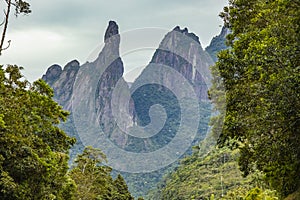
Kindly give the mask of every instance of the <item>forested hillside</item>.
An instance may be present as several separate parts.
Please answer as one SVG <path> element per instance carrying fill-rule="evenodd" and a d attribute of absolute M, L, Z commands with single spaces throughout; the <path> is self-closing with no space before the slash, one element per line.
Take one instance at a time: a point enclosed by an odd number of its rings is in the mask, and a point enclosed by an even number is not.
<path fill-rule="evenodd" d="M 207 146 L 200 145 L 201 149 L 195 147 L 193 155 L 185 158 L 181 160 L 180 164 L 173 173 L 167 174 L 157 187 L 158 188 L 150 192 L 147 198 L 152 199 L 243 199 L 248 195 L 248 191 L 254 188 L 260 190 L 259 188 L 266 188 L 265 184 L 262 180 L 262 174 L 257 171 L 247 178 L 243 177 L 239 169 L 237 161 L 240 154 L 238 149 L 233 150 L 228 147 L 218 148 L 211 144 Z M 276 195 L 276 191 L 266 190 L 262 194 L 271 198 L 269 199 L 275 199 Z"/>

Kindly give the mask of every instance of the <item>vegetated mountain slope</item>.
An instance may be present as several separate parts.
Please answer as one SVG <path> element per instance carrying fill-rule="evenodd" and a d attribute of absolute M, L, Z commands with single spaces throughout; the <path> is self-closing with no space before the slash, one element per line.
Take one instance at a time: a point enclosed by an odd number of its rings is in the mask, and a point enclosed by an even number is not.
<path fill-rule="evenodd" d="M 191 156 L 189 156 L 181 160 L 179 167 L 173 172 L 164 177 L 164 178 L 159 185 L 156 191 L 149 195 L 149 199 L 209 199 L 213 194 L 218 199 L 230 189 L 243 185 L 247 180 L 243 178 L 236 161 L 238 152 L 236 151 L 233 152 L 229 149 L 215 149 L 211 147 L 211 150 L 206 154 L 202 155 L 197 151 Z"/>
<path fill-rule="evenodd" d="M 274 200 L 277 199 L 276 192 L 268 189 L 262 179 L 262 174 L 257 171 L 246 178 L 242 176 L 242 172 L 239 170 L 238 163 L 239 150 L 233 150 L 227 147 L 219 148 L 212 144 L 207 144 L 205 141 L 195 148 L 193 155 L 183 158 L 180 162 L 179 166 L 172 172 L 165 175 L 158 185 L 156 189 L 150 191 L 146 199 L 197 199 L 247 199 L 251 199 L 250 196 L 257 195 L 255 199 L 265 199 L 265 198 Z"/>

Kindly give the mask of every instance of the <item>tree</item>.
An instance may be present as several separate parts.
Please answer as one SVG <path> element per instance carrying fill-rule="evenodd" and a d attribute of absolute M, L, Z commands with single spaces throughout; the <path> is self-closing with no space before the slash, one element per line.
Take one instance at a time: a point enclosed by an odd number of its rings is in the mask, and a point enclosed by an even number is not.
<path fill-rule="evenodd" d="M 52 100 L 53 92 L 45 82 L 41 80 L 36 81 L 31 85 L 28 81 L 24 80 L 20 72 L 20 67 L 9 65 L 5 69 L 0 65 L 0 199 L 12 200 L 41 199 L 72 199 L 75 188 L 74 182 L 66 175 L 68 170 L 68 150 L 75 141 L 74 139 L 69 137 L 61 130 L 56 126 L 61 120 L 65 120 L 68 113 L 61 108 L 57 103 Z"/>
<path fill-rule="evenodd" d="M 16 17 L 21 14 L 27 14 L 31 13 L 30 6 L 30 4 L 25 1 L 21 0 L 4 0 L 4 2 L 6 5 L 6 10 L 4 10 L 4 19 L 2 23 L 0 23 L 0 26 L 3 26 L 1 39 L 0 44 L 0 57 L 1 55 L 3 50 L 6 50 L 10 45 L 10 39 L 8 42 L 8 46 L 4 47 L 4 43 L 8 26 L 8 25 L 10 14 L 12 7 L 16 8 L 15 9 L 15 15 Z"/>
<path fill-rule="evenodd" d="M 120 175 L 114 181 L 110 174 L 112 170 L 110 167 L 103 165 L 104 162 L 106 162 L 106 157 L 100 149 L 96 149 L 88 145 L 84 150 L 82 154 L 79 154 L 75 160 L 74 166 L 69 174 L 75 182 L 77 186 L 77 198 L 82 200 L 105 199 L 110 199 L 114 200 L 116 199 L 129 200 L 133 199 L 128 191 L 127 186 L 124 180 Z"/>
<path fill-rule="evenodd" d="M 128 188 L 124 179 L 119 173 L 116 179 L 115 179 L 113 183 L 116 189 L 115 195 L 114 193 L 113 195 L 113 199 L 116 200 L 122 200 L 126 199 L 129 200 L 134 199 L 131 196 L 131 195 L 128 190 Z"/>
<path fill-rule="evenodd" d="M 223 145 L 231 138 L 236 138 L 243 143 L 239 147 L 241 151 L 239 162 L 242 171 L 246 175 L 257 169 L 264 172 L 268 183 L 282 195 L 286 196 L 296 190 L 300 184 L 300 132 L 300 117 L 299 113 L 300 107 L 300 63 L 300 51 L 299 47 L 300 37 L 299 31 L 300 13 L 300 2 L 287 0 L 255 0 L 251 1 L 241 0 L 231 0 L 220 16 L 224 19 L 225 25 L 233 31 L 227 38 L 230 49 L 221 52 L 218 56 L 219 60 L 213 68 L 221 77 L 214 77 L 214 90 L 218 90 L 221 86 L 219 80 L 223 80 L 226 97 L 226 112 L 221 136 L 218 143 Z"/>
<path fill-rule="evenodd" d="M 244 199 L 247 200 L 259 200 L 263 199 L 268 200 L 276 200 L 278 199 L 274 193 L 274 191 L 264 190 L 266 191 L 264 191 L 259 188 L 254 188 L 250 190 L 246 195 Z"/>

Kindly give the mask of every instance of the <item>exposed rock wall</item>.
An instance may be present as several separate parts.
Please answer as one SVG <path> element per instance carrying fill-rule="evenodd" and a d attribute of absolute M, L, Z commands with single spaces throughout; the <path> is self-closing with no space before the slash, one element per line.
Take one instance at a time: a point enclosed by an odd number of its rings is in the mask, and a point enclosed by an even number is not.
<path fill-rule="evenodd" d="M 72 95 L 81 95 L 79 94 L 73 94 L 73 87 L 76 80 L 78 85 L 90 84 L 90 80 L 97 78 L 98 82 L 95 98 L 96 105 L 95 108 L 97 115 L 99 125 L 101 128 L 115 144 L 126 149 L 134 148 L 135 145 L 140 146 L 135 151 L 147 151 L 154 142 L 146 139 L 138 139 L 123 133 L 124 129 L 118 128 L 113 115 L 112 95 L 118 81 L 124 83 L 126 82 L 123 78 L 124 68 L 122 60 L 119 55 L 120 41 L 119 28 L 115 21 L 110 21 L 104 37 L 104 46 L 95 61 L 86 63 L 80 66 L 79 62 L 74 60 L 68 63 L 63 69 L 58 65 L 52 65 L 47 71 L 43 78 L 54 90 L 55 100 L 67 110 L 72 111 Z M 149 64 L 131 86 L 131 91 L 135 90 L 141 81 L 151 81 L 153 74 L 147 75 L 153 65 L 163 65 L 175 70 L 188 81 L 200 101 L 204 101 L 208 100 L 207 91 L 210 84 L 211 77 L 209 68 L 214 62 L 207 52 L 202 49 L 198 36 L 193 33 L 188 32 L 187 28 L 182 29 L 178 26 L 165 35 L 158 48 L 155 52 Z M 118 101 L 119 104 L 129 106 L 129 112 L 124 110 L 120 105 L 120 113 L 128 112 L 124 120 L 125 129 L 133 124 L 137 123 L 138 119 L 133 100 L 128 103 L 126 99 L 120 94 Z M 178 80 L 170 75 L 169 70 L 161 70 L 154 73 L 160 80 L 160 85 L 169 85 L 171 90 L 175 90 L 178 85 Z M 90 70 L 87 76 L 81 79 L 76 79 L 77 73 L 80 73 L 85 70 Z M 93 70 L 99 70 L 101 77 L 93 77 Z M 224 28 L 218 38 L 224 38 L 227 33 Z M 123 91 L 130 91 L 127 84 L 123 84 Z M 182 91 L 184 96 L 188 96 L 187 91 Z M 162 142 L 157 140 L 155 146 Z M 212 43 L 210 48 L 213 48 L 214 43 Z M 162 143 L 169 142 L 167 140 Z"/>

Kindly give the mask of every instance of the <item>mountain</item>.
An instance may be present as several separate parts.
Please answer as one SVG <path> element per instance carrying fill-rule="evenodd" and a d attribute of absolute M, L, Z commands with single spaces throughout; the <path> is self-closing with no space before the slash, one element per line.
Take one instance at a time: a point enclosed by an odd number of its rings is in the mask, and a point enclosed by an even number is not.
<path fill-rule="evenodd" d="M 194 33 L 189 33 L 187 28 L 182 29 L 178 26 L 168 33 L 167 33 L 156 50 L 150 62 L 132 84 L 130 88 L 135 107 L 133 115 L 134 124 L 135 123 L 145 126 L 152 122 L 148 113 L 152 105 L 160 104 L 166 111 L 167 119 L 164 125 L 157 134 L 144 140 L 145 146 L 140 138 L 132 138 L 134 148 L 136 152 L 146 151 L 151 151 L 162 147 L 170 142 L 174 138 L 182 123 L 181 119 L 185 116 L 182 108 L 188 109 L 190 121 L 193 121 L 193 113 L 198 116 L 200 114 L 196 114 L 197 106 L 206 110 L 199 116 L 206 119 L 200 121 L 206 123 L 198 128 L 194 143 L 199 142 L 206 134 L 210 104 L 208 102 L 207 90 L 211 77 L 209 67 L 213 62 L 209 55 L 202 49 L 199 39 Z M 199 124 L 190 124 L 189 131 L 193 131 L 192 127 Z M 159 127 L 158 122 L 155 126 Z M 137 148 L 136 144 L 140 144 Z"/>
<path fill-rule="evenodd" d="M 152 65 L 157 64 L 165 65 L 177 71 L 192 85 L 195 92 L 199 100 L 208 100 L 207 93 L 208 85 L 211 79 L 211 75 L 209 70 L 209 66 L 213 65 L 214 63 L 210 57 L 202 48 L 198 37 L 193 33 L 189 33 L 187 27 L 181 30 L 179 26 L 176 26 L 171 32 L 167 33 L 163 40 L 161 42 L 158 48 L 155 52 L 149 64 L 135 82 L 137 82 L 147 74 Z M 171 76 L 167 77 L 171 72 L 161 71 L 155 75 L 157 76 L 161 76 L 161 82 L 160 84 L 164 85 L 168 84 L 171 88 L 178 86 L 176 85 L 177 79 Z"/>
<path fill-rule="evenodd" d="M 220 51 L 228 48 L 226 44 L 226 37 L 230 32 L 229 28 L 223 27 L 220 34 L 214 37 L 213 38 L 210 43 L 210 44 L 205 50 L 211 57 L 214 61 L 215 63 L 217 60 L 217 53 L 220 52 Z"/>
<path fill-rule="evenodd" d="M 207 94 L 211 77 L 209 67 L 215 63 L 211 56 L 217 51 L 209 52 L 202 49 L 198 36 L 189 32 L 187 28 L 182 29 L 178 26 L 165 35 L 159 46 L 156 50 L 150 62 L 133 83 L 127 84 L 123 78 L 124 67 L 119 51 L 121 38 L 118 25 L 114 21 L 110 21 L 104 37 L 104 46 L 96 59 L 92 62 L 87 62 L 81 65 L 75 59 L 62 67 L 56 64 L 49 67 L 46 73 L 42 78 L 54 89 L 54 99 L 67 110 L 72 112 L 67 122 L 60 125 L 69 135 L 77 138 L 77 144 L 71 149 L 71 159 L 82 150 L 85 144 L 94 145 L 104 140 L 98 139 L 102 137 L 108 138 L 109 142 L 101 145 L 113 145 L 105 150 L 114 156 L 107 158 L 120 169 L 136 170 L 140 166 L 157 167 L 153 173 L 149 170 L 139 174 L 123 173 L 131 191 L 137 196 L 143 195 L 157 183 L 166 171 L 172 170 L 168 165 L 187 153 L 191 153 L 190 145 L 195 145 L 205 137 L 208 127 L 211 106 Z M 158 167 L 157 164 L 147 165 L 147 159 L 142 159 L 145 163 L 135 163 L 122 154 L 112 154 L 118 148 L 130 153 L 140 153 L 149 154 L 161 150 L 166 146 L 171 145 L 174 139 L 178 141 L 170 152 L 163 155 L 163 160 L 169 161 Z M 212 42 L 209 49 L 214 49 L 218 42 Z M 180 134 L 181 140 L 177 139 Z"/>
<path fill-rule="evenodd" d="M 73 87 L 74 82 L 78 71 L 80 66 L 79 62 L 77 60 L 73 60 L 66 64 L 62 71 L 62 67 L 56 64 L 53 65 L 48 68 L 46 74 L 41 78 L 44 80 L 53 88 L 54 92 L 54 97 L 55 101 L 62 105 L 65 109 L 70 111 L 71 109 L 71 105 L 70 100 L 72 95 Z"/>

